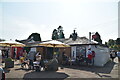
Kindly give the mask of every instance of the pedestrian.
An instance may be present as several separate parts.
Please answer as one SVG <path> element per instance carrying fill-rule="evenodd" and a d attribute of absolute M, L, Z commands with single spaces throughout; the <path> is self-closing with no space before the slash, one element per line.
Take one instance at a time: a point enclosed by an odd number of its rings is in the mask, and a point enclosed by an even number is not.
<path fill-rule="evenodd" d="M 27 57 L 27 53 L 26 50 L 24 50 L 23 55 L 23 56 L 25 59 L 26 61 Z"/>
<path fill-rule="evenodd" d="M 28 67 L 28 60 L 26 60 L 24 56 L 20 58 L 21 66 L 23 69 L 25 67 L 26 69 L 26 64 Z"/>
<path fill-rule="evenodd" d="M 15 50 L 14 48 L 13 55 L 13 59 L 15 59 L 15 58 L 16 52 L 15 54 Z"/>
<path fill-rule="evenodd" d="M 7 50 L 6 51 L 5 55 L 7 59 L 8 57 L 8 53 L 9 49 Z"/>
<path fill-rule="evenodd" d="M 40 64 L 39 64 L 42 69 L 43 67 L 43 71 L 45 68 L 45 64 L 43 58 L 41 56 Z"/>
<path fill-rule="evenodd" d="M 35 61 L 40 61 L 41 60 L 41 56 L 40 52 L 37 52 L 36 56 L 35 59 L 36 57 Z"/>
<path fill-rule="evenodd" d="M 35 52 L 31 51 L 30 51 L 27 56 L 28 56 L 29 62 L 29 69 L 34 69 L 34 65 L 33 62 L 35 58 Z"/>
<path fill-rule="evenodd" d="M 92 51 L 92 65 L 94 65 L 94 59 L 96 54 L 95 51 Z"/>
<path fill-rule="evenodd" d="M 91 48 L 88 48 L 86 55 L 87 59 L 87 63 L 88 65 L 91 64 L 92 58 L 92 53 Z"/>
<path fill-rule="evenodd" d="M 64 65 L 67 65 L 69 57 L 68 59 L 68 56 L 64 53 L 62 57 L 63 58 L 62 62 L 63 60 L 62 64 Z"/>
<path fill-rule="evenodd" d="M 112 60 L 113 61 L 115 60 L 113 59 L 117 56 L 116 55 L 114 50 L 112 50 L 110 54 L 110 56 Z"/>
<path fill-rule="evenodd" d="M 16 62 L 17 59 L 15 58 L 17 57 L 16 52 L 16 48 L 14 48 L 13 53 L 13 58 Z"/>
<path fill-rule="evenodd" d="M 86 55 L 87 58 L 88 56 L 88 54 L 92 54 L 91 48 L 88 48 Z"/>
<path fill-rule="evenodd" d="M 120 49 L 117 53 L 118 61 L 120 64 Z"/>
<path fill-rule="evenodd" d="M 92 60 L 93 58 L 92 53 L 90 54 L 88 54 L 88 65 L 91 65 L 92 64 Z"/>

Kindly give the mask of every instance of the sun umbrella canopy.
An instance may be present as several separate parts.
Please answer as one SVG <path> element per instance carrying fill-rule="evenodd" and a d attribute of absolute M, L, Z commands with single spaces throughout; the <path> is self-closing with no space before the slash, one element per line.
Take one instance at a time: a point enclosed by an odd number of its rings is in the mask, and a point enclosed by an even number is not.
<path fill-rule="evenodd" d="M 37 44 L 36 46 L 40 46 L 51 47 L 70 47 L 70 46 L 66 44 L 56 40 L 50 40 L 52 41 L 48 41 Z"/>
<path fill-rule="evenodd" d="M 0 46 L 4 46 L 15 47 L 21 47 L 26 46 L 24 44 L 14 41 L 2 41 L 1 43 L 0 41 Z"/>

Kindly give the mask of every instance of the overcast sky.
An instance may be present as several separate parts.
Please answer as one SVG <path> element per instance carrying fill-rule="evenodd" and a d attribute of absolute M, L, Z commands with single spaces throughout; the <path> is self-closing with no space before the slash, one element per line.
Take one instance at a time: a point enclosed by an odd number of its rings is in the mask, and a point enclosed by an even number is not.
<path fill-rule="evenodd" d="M 65 36 L 67 39 L 76 27 L 77 32 L 79 37 L 86 36 L 88 39 L 89 33 L 90 32 L 95 32 L 97 31 L 101 36 L 101 40 L 102 38 L 103 42 L 107 41 L 110 39 L 116 39 L 118 36 L 118 1 L 120 0 L 28 0 L 30 1 L 26 0 L 1 0 L 0 7 L 0 38 L 8 40 L 13 39 L 11 40 L 19 39 L 17 40 L 27 39 L 30 34 L 35 32 L 40 33 L 42 41 L 43 40 L 50 40 L 51 38 L 52 33 L 53 29 L 57 29 L 60 24 L 63 27 Z"/>

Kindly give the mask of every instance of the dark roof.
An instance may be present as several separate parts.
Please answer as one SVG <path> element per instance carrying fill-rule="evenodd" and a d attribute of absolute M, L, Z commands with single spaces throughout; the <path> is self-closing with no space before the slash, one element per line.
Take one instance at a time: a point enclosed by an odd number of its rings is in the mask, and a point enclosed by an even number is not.
<path fill-rule="evenodd" d="M 84 37 L 77 37 L 77 39 L 75 41 L 71 38 L 63 39 L 59 39 L 57 40 L 67 44 L 72 45 L 82 45 L 85 44 L 83 45 L 94 44 L 98 44 L 98 42 L 92 40 L 91 43 L 90 43 L 88 38 Z"/>
<path fill-rule="evenodd" d="M 26 44 L 33 39 L 29 39 L 19 40 L 16 39 L 16 41 L 21 43 Z"/>

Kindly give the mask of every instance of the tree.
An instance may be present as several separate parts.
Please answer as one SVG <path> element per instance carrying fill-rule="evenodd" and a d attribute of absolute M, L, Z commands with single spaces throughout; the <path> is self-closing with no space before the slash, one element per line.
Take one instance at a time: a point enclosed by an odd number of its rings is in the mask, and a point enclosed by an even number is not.
<path fill-rule="evenodd" d="M 72 38 L 72 34 L 70 34 L 69 38 Z"/>
<path fill-rule="evenodd" d="M 58 39 L 58 33 L 56 29 L 54 29 L 52 35 L 52 40 L 54 40 Z"/>
<path fill-rule="evenodd" d="M 61 34 L 61 38 L 65 38 L 63 31 Z"/>
<path fill-rule="evenodd" d="M 63 27 L 61 26 L 57 27 L 59 28 L 53 30 L 52 36 L 52 40 L 61 39 L 65 38 L 63 31 Z"/>
<path fill-rule="evenodd" d="M 116 40 L 116 44 L 119 45 L 120 45 L 120 38 L 117 38 Z"/>
<path fill-rule="evenodd" d="M 71 39 L 73 40 L 75 41 L 77 38 L 77 33 L 74 29 L 72 35 L 71 33 L 69 38 L 73 38 Z"/>
<path fill-rule="evenodd" d="M 39 33 L 33 33 L 27 38 L 29 39 L 33 39 L 35 41 L 41 41 L 41 38 Z"/>
<path fill-rule="evenodd" d="M 108 46 L 112 46 L 116 43 L 115 42 L 113 39 L 109 39 L 108 43 L 107 44 Z"/>
<path fill-rule="evenodd" d="M 93 36 L 92 34 L 92 38 L 95 42 L 96 41 L 101 44 L 102 44 L 101 36 L 100 36 L 98 32 L 96 32 Z"/>
<path fill-rule="evenodd" d="M 63 32 L 63 28 L 64 27 L 60 26 L 56 29 L 58 29 L 57 33 L 58 31 L 58 39 L 66 38 L 65 37 Z"/>
<path fill-rule="evenodd" d="M 105 42 L 106 47 L 107 46 L 107 42 Z"/>
<path fill-rule="evenodd" d="M 110 49 L 111 48 L 117 51 L 118 50 L 120 50 L 120 38 L 115 39 L 117 40 L 110 39 L 108 40 L 107 45 L 107 47 L 108 45 Z"/>
<path fill-rule="evenodd" d="M 120 50 L 120 38 L 117 38 L 116 40 L 116 44 L 117 50 Z"/>
<path fill-rule="evenodd" d="M 5 41 L 5 39 L 1 39 L 0 37 L 0 42 L 3 41 Z"/>
<path fill-rule="evenodd" d="M 115 45 L 114 44 L 113 49 L 117 51 L 120 50 L 120 46 L 119 45 Z"/>

